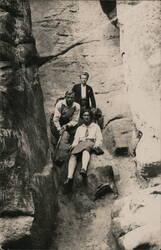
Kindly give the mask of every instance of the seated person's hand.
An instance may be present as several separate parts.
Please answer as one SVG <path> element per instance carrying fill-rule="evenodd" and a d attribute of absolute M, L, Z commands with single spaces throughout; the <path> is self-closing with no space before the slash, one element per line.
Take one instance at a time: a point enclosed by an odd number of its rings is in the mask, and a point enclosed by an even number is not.
<path fill-rule="evenodd" d="M 72 151 L 75 146 L 73 144 L 69 146 L 69 150 Z"/>
<path fill-rule="evenodd" d="M 67 127 L 67 125 L 63 125 L 59 131 L 59 133 L 61 136 L 63 132 L 66 131 Z"/>
<path fill-rule="evenodd" d="M 70 145 L 69 148 L 70 152 L 74 147 L 73 145 Z"/>

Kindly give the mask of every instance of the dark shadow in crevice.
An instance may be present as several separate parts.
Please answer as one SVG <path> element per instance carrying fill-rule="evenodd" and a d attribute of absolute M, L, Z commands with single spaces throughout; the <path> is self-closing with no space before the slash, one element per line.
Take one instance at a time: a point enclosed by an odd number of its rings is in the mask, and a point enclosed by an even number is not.
<path fill-rule="evenodd" d="M 100 4 L 103 11 L 107 16 L 113 25 L 117 28 L 119 28 L 119 27 L 116 11 L 116 0 L 100 0 Z"/>
<path fill-rule="evenodd" d="M 18 240 L 12 241 L 7 242 L 7 243 L 2 246 L 2 249 L 7 250 L 29 250 L 29 249 L 31 250 L 32 248 L 31 238 L 29 236 L 25 236 L 27 237 L 24 237 Z"/>
<path fill-rule="evenodd" d="M 115 151 L 115 156 L 129 156 L 129 152 L 128 147 L 120 147 L 122 148 L 117 148 Z"/>
<path fill-rule="evenodd" d="M 100 2 L 103 12 L 108 16 L 110 13 L 111 12 L 116 8 L 116 0 L 100 0 Z"/>
<path fill-rule="evenodd" d="M 16 211 L 2 211 L 0 214 L 1 217 L 7 217 L 12 218 L 15 217 L 13 218 L 20 216 L 29 216 L 33 217 L 35 215 L 31 212 L 24 211 L 18 210 L 14 210 Z"/>
<path fill-rule="evenodd" d="M 152 248 L 152 246 L 148 243 L 144 243 L 146 244 L 141 244 L 141 245 L 133 249 L 136 250 L 151 250 Z"/>

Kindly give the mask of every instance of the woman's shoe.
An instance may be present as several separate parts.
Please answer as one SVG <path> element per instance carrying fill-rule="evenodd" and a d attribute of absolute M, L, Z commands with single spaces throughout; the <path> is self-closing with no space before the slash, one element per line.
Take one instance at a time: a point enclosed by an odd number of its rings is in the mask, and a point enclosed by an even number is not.
<path fill-rule="evenodd" d="M 80 175 L 84 178 L 87 177 L 87 171 L 85 169 L 81 169 L 80 171 Z"/>
<path fill-rule="evenodd" d="M 63 185 L 66 192 L 71 192 L 72 190 L 73 183 L 73 179 L 69 178 L 67 178 L 67 179 L 64 183 L 64 185 Z"/>

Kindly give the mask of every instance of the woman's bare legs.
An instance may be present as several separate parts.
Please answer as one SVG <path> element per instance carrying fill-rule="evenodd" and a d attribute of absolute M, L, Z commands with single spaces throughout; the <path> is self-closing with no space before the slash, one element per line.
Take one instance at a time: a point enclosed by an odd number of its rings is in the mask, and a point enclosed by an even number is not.
<path fill-rule="evenodd" d="M 74 172 L 76 167 L 77 161 L 77 157 L 75 155 L 71 155 L 70 160 L 69 158 L 68 169 L 68 178 L 71 179 L 73 178 Z"/>
<path fill-rule="evenodd" d="M 86 172 L 87 170 L 90 159 L 90 153 L 86 150 L 84 150 L 82 154 L 82 170 L 83 168 Z"/>

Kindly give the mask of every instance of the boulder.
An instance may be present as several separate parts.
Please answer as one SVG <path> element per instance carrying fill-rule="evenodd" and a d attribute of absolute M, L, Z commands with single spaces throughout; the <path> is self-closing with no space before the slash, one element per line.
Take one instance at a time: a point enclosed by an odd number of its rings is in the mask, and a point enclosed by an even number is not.
<path fill-rule="evenodd" d="M 30 231 L 33 221 L 33 217 L 29 216 L 22 216 L 22 215 L 15 218 L 13 217 L 6 217 L 0 218 L 0 243 L 1 249 L 15 249 L 14 246 L 17 246 L 17 249 L 21 249 L 25 247 L 23 244 L 26 244 L 26 250 L 28 246 L 29 248 L 30 238 Z"/>
<path fill-rule="evenodd" d="M 135 130 L 134 124 L 133 124 L 131 119 L 129 118 L 119 118 L 111 121 L 105 128 L 103 132 L 103 134 L 104 144 L 111 154 L 120 155 L 132 155 L 135 150 L 137 143 L 137 136 Z"/>
<path fill-rule="evenodd" d="M 152 250 L 153 249 L 161 249 L 160 228 L 160 222 L 161 224 L 160 216 L 161 206 L 160 202 L 161 194 L 161 185 L 159 185 L 154 187 L 148 188 L 132 194 L 115 202 L 115 205 L 112 212 L 112 229 L 113 233 L 119 244 L 119 246 L 126 250 L 143 249 L 143 247 L 147 247 L 146 249 Z"/>

